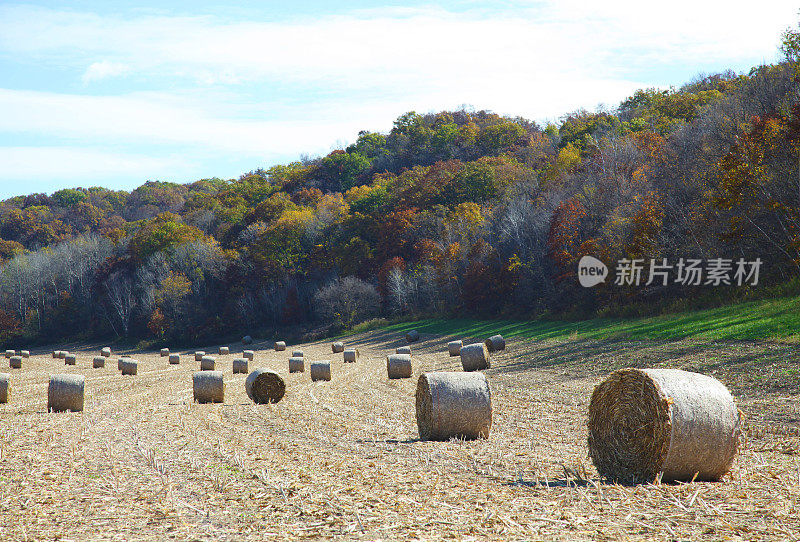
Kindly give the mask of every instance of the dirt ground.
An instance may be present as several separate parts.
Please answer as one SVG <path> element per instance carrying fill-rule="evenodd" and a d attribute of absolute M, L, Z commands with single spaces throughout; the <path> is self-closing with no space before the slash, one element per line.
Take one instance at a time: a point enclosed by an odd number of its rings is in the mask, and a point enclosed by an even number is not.
<path fill-rule="evenodd" d="M 270 350 L 271 343 L 231 344 L 231 356 L 217 356 L 226 384 L 224 404 L 194 404 L 190 377 L 200 364 L 187 355 L 174 367 L 156 352 L 130 352 L 140 362 L 138 376 L 121 376 L 116 369 L 117 352 L 101 370 L 90 367 L 101 345 L 55 345 L 78 353 L 77 366 L 66 366 L 40 349 L 18 369 L 0 369 L 11 374 L 12 398 L 0 407 L 0 540 L 294 540 L 298 539 L 455 540 L 800 540 L 800 349 L 792 345 L 625 341 L 509 341 L 507 350 L 493 357 L 493 367 L 486 372 L 492 385 L 494 422 L 489 439 L 476 441 L 419 442 L 415 418 L 414 392 L 419 373 L 434 370 L 460 370 L 459 359 L 447 356 L 447 337 L 425 335 L 413 348 L 414 373 L 411 379 L 388 381 L 384 356 L 405 343 L 399 335 L 378 331 L 350 337 L 344 342 L 361 350 L 358 363 L 344 365 L 341 354 L 331 354 L 329 341 L 300 345 L 307 360 L 332 359 L 333 381 L 312 383 L 308 373 L 287 373 L 292 344 L 284 353 Z M 602 483 L 587 456 L 586 416 L 591 389 L 611 370 L 627 366 L 668 366 L 707 372 L 728 385 L 748 418 L 746 440 L 730 474 L 721 482 L 627 487 Z M 255 405 L 246 397 L 243 375 L 231 373 L 231 361 L 246 347 L 257 351 L 251 366 L 273 368 L 284 377 L 288 391 L 277 405 Z M 49 374 L 76 373 L 87 377 L 84 413 L 46 413 Z M 215 346 L 198 345 L 199 349 L 216 352 Z"/>

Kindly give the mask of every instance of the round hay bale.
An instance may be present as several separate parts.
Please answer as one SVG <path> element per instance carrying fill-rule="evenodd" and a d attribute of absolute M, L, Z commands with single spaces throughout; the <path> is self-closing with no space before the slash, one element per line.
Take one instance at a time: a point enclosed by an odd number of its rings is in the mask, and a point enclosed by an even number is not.
<path fill-rule="evenodd" d="M 11 375 L 8 373 L 0 373 L 0 403 L 7 403 L 10 399 L 10 379 Z"/>
<path fill-rule="evenodd" d="M 59 359 L 65 359 L 68 354 L 68 352 L 66 351 L 60 350 L 58 351 L 57 352 L 57 356 L 55 356 Z"/>
<path fill-rule="evenodd" d="M 123 362 L 125 358 L 118 358 L 118 363 L 117 367 L 121 372 Z"/>
<path fill-rule="evenodd" d="M 105 347 L 101 349 L 101 355 L 105 357 L 110 357 L 112 352 L 110 347 Z"/>
<path fill-rule="evenodd" d="M 503 337 L 499 334 L 490 337 L 484 341 L 487 348 L 490 353 L 497 351 L 504 350 L 505 348 L 505 341 Z"/>
<path fill-rule="evenodd" d="M 303 351 L 301 350 L 294 350 L 292 353 L 292 357 L 304 357 Z"/>
<path fill-rule="evenodd" d="M 16 354 L 15 350 L 7 350 L 6 349 L 5 354 L 6 359 L 10 359 L 12 357 L 16 355 Z"/>
<path fill-rule="evenodd" d="M 48 388 L 48 412 L 52 411 L 57 412 L 71 411 L 76 412 L 83 411 L 84 402 L 85 377 L 81 375 L 63 374 L 51 375 Z"/>
<path fill-rule="evenodd" d="M 339 341 L 331 343 L 332 352 L 335 353 L 340 353 L 344 351 L 344 346 L 343 342 Z"/>
<path fill-rule="evenodd" d="M 229 347 L 225 346 L 221 346 L 220 348 L 219 346 L 219 355 L 228 355 L 230 354 L 230 350 Z"/>
<path fill-rule="evenodd" d="M 202 351 L 197 351 L 194 353 L 195 359 L 195 361 L 201 361 L 202 359 L 206 354 L 206 352 Z"/>
<path fill-rule="evenodd" d="M 105 362 L 106 358 L 103 356 L 98 356 L 93 358 L 93 368 L 102 368 L 105 366 Z"/>
<path fill-rule="evenodd" d="M 402 346 L 397 348 L 396 349 L 396 354 L 405 354 L 410 355 L 412 354 L 410 346 Z"/>
<path fill-rule="evenodd" d="M 246 345 L 252 344 L 253 342 L 253 340 L 251 336 L 249 335 L 245 335 L 241 340 L 242 343 Z"/>
<path fill-rule="evenodd" d="M 232 362 L 232 370 L 234 374 L 240 373 L 243 374 L 247 374 L 249 371 L 249 361 L 244 358 L 235 358 Z"/>
<path fill-rule="evenodd" d="M 359 355 L 359 351 L 356 349 L 347 349 L 343 351 L 343 359 L 345 363 L 355 363 Z"/>
<path fill-rule="evenodd" d="M 396 354 L 387 356 L 387 368 L 388 378 L 391 379 L 410 378 L 412 375 L 412 362 L 410 354 Z"/>
<path fill-rule="evenodd" d="M 252 350 L 244 350 L 243 353 L 243 357 L 251 361 L 254 359 L 254 351 Z"/>
<path fill-rule="evenodd" d="M 486 376 L 479 372 L 468 373 L 458 372 L 429 372 L 421 375 L 418 381 L 416 392 L 416 417 L 420 438 L 424 440 L 447 440 L 451 438 L 473 439 L 488 438 L 492 422 L 491 389 Z"/>
<path fill-rule="evenodd" d="M 193 393 L 194 401 L 201 403 L 220 403 L 224 402 L 224 386 L 223 373 L 220 371 L 202 371 L 193 373 Z"/>
<path fill-rule="evenodd" d="M 248 396 L 252 400 L 257 404 L 276 403 L 280 401 L 284 396 L 285 392 L 285 383 L 281 376 L 276 372 L 262 368 L 258 368 L 249 374 L 245 381 L 245 389 Z"/>
<path fill-rule="evenodd" d="M 324 361 L 310 362 L 310 374 L 312 381 L 331 381 L 331 365 L 329 360 L 322 360 Z"/>
<path fill-rule="evenodd" d="M 740 442 L 741 416 L 730 393 L 722 383 L 710 376 L 674 369 L 622 369 L 615 372 L 594 388 L 589 407 L 588 435 L 589 453 L 599 473 L 606 479 L 622 483 L 650 483 L 661 473 L 663 481 L 718 480 L 729 471 Z"/>
<path fill-rule="evenodd" d="M 22 356 L 12 356 L 9 361 L 9 364 L 10 368 L 14 369 L 18 369 L 22 368 Z"/>
<path fill-rule="evenodd" d="M 26 350 L 22 350 L 20 353 L 23 358 L 30 358 L 30 351 Z"/>
<path fill-rule="evenodd" d="M 137 375 L 138 371 L 138 361 L 130 358 L 123 358 L 120 365 L 121 375 L 129 375 L 133 376 Z"/>
<path fill-rule="evenodd" d="M 285 351 L 286 349 L 286 343 L 283 341 L 276 341 L 274 346 L 275 350 L 276 351 Z"/>
<path fill-rule="evenodd" d="M 305 361 L 303 357 L 291 357 L 289 360 L 289 373 L 304 372 L 305 370 Z"/>
<path fill-rule="evenodd" d="M 460 356 L 460 351 L 464 343 L 460 340 L 456 340 L 454 341 L 448 342 L 448 350 L 450 357 Z"/>
<path fill-rule="evenodd" d="M 59 355 L 59 351 L 53 351 L 52 354 L 52 359 L 58 359 Z"/>
<path fill-rule="evenodd" d="M 202 371 L 215 371 L 215 358 L 211 356 L 204 356 L 201 358 L 200 369 Z"/>
<path fill-rule="evenodd" d="M 180 355 L 176 353 L 171 353 L 168 358 L 169 364 L 175 365 L 180 364 Z"/>
<path fill-rule="evenodd" d="M 408 332 L 407 332 L 405 336 L 406 340 L 410 343 L 418 341 L 420 338 L 419 332 L 416 330 L 412 330 Z"/>
<path fill-rule="evenodd" d="M 65 362 L 65 365 L 76 365 L 76 361 L 77 359 L 75 354 L 66 354 L 64 358 Z"/>
<path fill-rule="evenodd" d="M 170 355 L 170 351 L 169 348 L 162 348 L 160 351 L 160 357 L 167 357 Z"/>
<path fill-rule="evenodd" d="M 461 363 L 464 371 L 477 371 L 490 368 L 490 360 L 488 350 L 484 343 L 476 343 L 465 346 L 462 346 L 460 350 Z"/>

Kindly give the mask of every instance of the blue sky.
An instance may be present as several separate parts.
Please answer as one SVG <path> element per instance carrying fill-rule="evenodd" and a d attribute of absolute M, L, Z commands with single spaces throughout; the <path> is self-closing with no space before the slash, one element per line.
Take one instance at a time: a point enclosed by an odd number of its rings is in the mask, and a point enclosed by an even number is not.
<path fill-rule="evenodd" d="M 359 130 L 387 131 L 396 117 L 409 110 L 423 112 L 457 108 L 463 104 L 545 122 L 579 108 L 613 107 L 637 88 L 679 86 L 699 73 L 712 73 L 729 68 L 741 73 L 758 64 L 777 61 L 780 33 L 798 20 L 796 3 L 776 1 L 734 10 L 729 2 L 675 1 L 648 8 L 640 0 L 577 1 L 433 2 L 274 2 L 228 5 L 223 2 L 143 2 L 131 4 L 112 1 L 0 3 L 0 198 L 82 185 L 130 189 L 148 180 L 191 181 L 208 177 L 234 178 L 247 171 L 297 159 L 301 154 L 322 155 L 353 141 Z"/>

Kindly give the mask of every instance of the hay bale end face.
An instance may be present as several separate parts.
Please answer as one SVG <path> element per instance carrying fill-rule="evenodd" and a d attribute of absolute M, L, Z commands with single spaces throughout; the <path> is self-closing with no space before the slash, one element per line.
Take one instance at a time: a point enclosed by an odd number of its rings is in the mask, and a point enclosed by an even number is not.
<path fill-rule="evenodd" d="M 167 357 L 170 355 L 170 351 L 169 348 L 162 348 L 160 351 L 160 357 Z"/>
<path fill-rule="evenodd" d="M 412 330 L 408 332 L 407 332 L 405 336 L 406 340 L 410 343 L 418 341 L 420 338 L 419 332 L 416 330 Z"/>
<path fill-rule="evenodd" d="M 206 354 L 206 352 L 202 351 L 197 351 L 194 353 L 195 359 L 195 361 L 201 361 L 202 359 Z"/>
<path fill-rule="evenodd" d="M 211 356 L 204 356 L 201 358 L 200 369 L 202 371 L 215 371 L 215 358 Z"/>
<path fill-rule="evenodd" d="M 9 364 L 10 368 L 14 369 L 18 369 L 22 368 L 22 356 L 12 356 L 9 361 Z"/>
<path fill-rule="evenodd" d="M 448 342 L 448 350 L 450 357 L 460 356 L 460 351 L 464 343 L 460 340 Z"/>
<path fill-rule="evenodd" d="M 11 392 L 10 383 L 10 379 L 11 375 L 7 373 L 0 373 L 0 404 L 7 403 L 10 399 L 10 390 Z"/>
<path fill-rule="evenodd" d="M 490 361 L 488 349 L 484 343 L 475 343 L 466 346 L 462 346 L 460 350 L 460 354 L 463 370 L 468 372 L 475 371 L 479 371 L 485 369 L 490 368 Z"/>
<path fill-rule="evenodd" d="M 305 372 L 305 361 L 303 357 L 291 357 L 289 360 L 289 373 Z"/>
<path fill-rule="evenodd" d="M 68 354 L 64 356 L 65 364 L 66 365 L 76 365 L 76 362 L 77 358 L 75 354 Z"/>
<path fill-rule="evenodd" d="M 244 350 L 243 353 L 243 357 L 248 360 L 253 361 L 254 357 L 254 351 L 252 350 Z"/>
<path fill-rule="evenodd" d="M 303 352 L 302 350 L 294 350 L 292 353 L 292 357 L 304 357 Z"/>
<path fill-rule="evenodd" d="M 359 355 L 359 351 L 356 349 L 347 349 L 343 351 L 343 361 L 346 363 L 355 363 Z"/>
<path fill-rule="evenodd" d="M 169 364 L 175 365 L 180 364 L 180 355 L 176 353 L 171 353 L 169 356 L 168 361 L 169 359 Z"/>
<path fill-rule="evenodd" d="M 249 361 L 244 358 L 235 358 L 232 362 L 232 370 L 234 374 L 239 374 L 237 373 L 246 374 L 249 372 Z"/>
<path fill-rule="evenodd" d="M 30 351 L 26 350 L 22 350 L 20 353 L 23 358 L 30 358 Z"/>
<path fill-rule="evenodd" d="M 416 417 L 420 438 L 424 440 L 448 440 L 452 438 L 474 439 L 481 438 L 488 438 L 492 422 L 491 390 L 486 376 L 479 372 L 468 373 L 458 372 L 430 372 L 422 374 L 418 380 L 416 392 Z"/>
<path fill-rule="evenodd" d="M 322 361 L 311 362 L 310 367 L 310 374 L 312 381 L 331 381 L 331 364 L 329 360 L 324 360 Z"/>
<path fill-rule="evenodd" d="M 245 381 L 245 389 L 248 396 L 252 400 L 257 404 L 276 403 L 282 399 L 285 393 L 285 384 L 281 376 L 276 372 L 262 368 L 258 368 L 249 374 Z"/>
<path fill-rule="evenodd" d="M 110 357 L 112 352 L 110 347 L 105 347 L 101 349 L 101 356 L 106 357 Z"/>
<path fill-rule="evenodd" d="M 248 345 L 253 343 L 253 340 L 251 336 L 247 335 L 243 337 L 241 341 L 243 344 Z"/>
<path fill-rule="evenodd" d="M 16 355 L 16 351 L 14 350 L 7 350 L 6 349 L 5 354 L 6 359 L 10 359 L 12 357 Z"/>
<path fill-rule="evenodd" d="M 741 431 L 741 415 L 730 393 L 724 385 L 712 377 L 675 369 L 623 369 L 613 373 L 594 388 L 589 407 L 588 436 L 589 454 L 600 475 L 609 480 L 622 483 L 651 483 L 660 472 L 662 481 L 717 481 L 729 471 L 738 450 Z"/>
<path fill-rule="evenodd" d="M 229 347 L 225 346 L 221 346 L 220 348 L 219 346 L 219 355 L 228 355 L 230 354 L 230 350 Z"/>
<path fill-rule="evenodd" d="M 274 346 L 275 350 L 276 351 L 285 351 L 286 349 L 286 343 L 283 341 L 276 341 Z"/>
<path fill-rule="evenodd" d="M 393 379 L 410 378 L 412 375 L 412 362 L 410 354 L 396 354 L 387 356 L 387 371 L 389 379 Z"/>
<path fill-rule="evenodd" d="M 339 341 L 331 343 L 332 352 L 335 353 L 340 353 L 344 351 L 344 346 L 343 342 Z"/>
<path fill-rule="evenodd" d="M 51 375 L 48 388 L 48 412 L 52 411 L 57 412 L 71 411 L 76 412 L 83 411 L 84 403 L 85 377 L 81 375 L 61 374 L 57 375 Z"/>
<path fill-rule="evenodd" d="M 499 334 L 491 337 L 485 340 L 484 342 L 487 348 L 490 353 L 503 350 L 505 349 L 505 341 L 503 337 Z"/>
<path fill-rule="evenodd" d="M 224 402 L 224 386 L 223 373 L 220 371 L 202 371 L 193 373 L 193 397 L 196 402 L 201 403 L 220 403 Z"/>
<path fill-rule="evenodd" d="M 93 368 L 102 368 L 105 366 L 105 362 L 106 358 L 103 356 L 98 356 L 93 358 Z"/>
<path fill-rule="evenodd" d="M 404 346 L 396 348 L 396 354 L 405 354 L 410 355 L 412 354 L 410 346 Z"/>
<path fill-rule="evenodd" d="M 138 361 L 130 358 L 122 358 L 120 365 L 120 370 L 122 375 L 128 375 L 133 376 L 137 375 L 138 371 Z"/>

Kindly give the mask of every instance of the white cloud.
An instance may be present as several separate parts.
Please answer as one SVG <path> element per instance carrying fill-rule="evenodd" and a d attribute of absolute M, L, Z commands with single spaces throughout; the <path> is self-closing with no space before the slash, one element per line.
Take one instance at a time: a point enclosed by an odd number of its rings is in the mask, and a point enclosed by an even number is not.
<path fill-rule="evenodd" d="M 102 61 L 98 62 L 94 62 L 87 68 L 82 77 L 82 81 L 87 84 L 93 81 L 101 80 L 107 78 L 123 75 L 130 71 L 130 67 L 123 63 L 106 61 Z"/>

